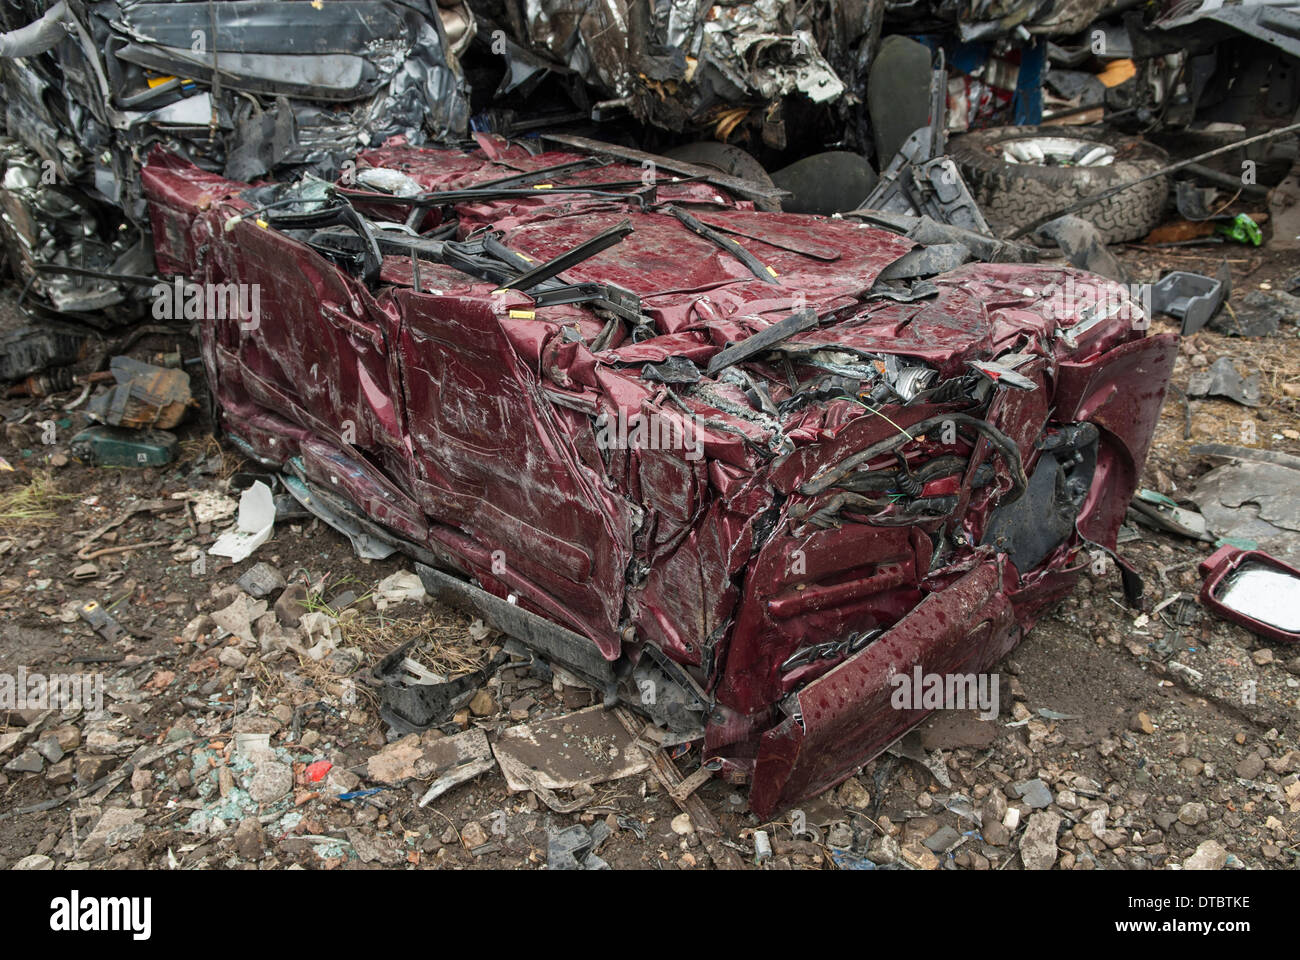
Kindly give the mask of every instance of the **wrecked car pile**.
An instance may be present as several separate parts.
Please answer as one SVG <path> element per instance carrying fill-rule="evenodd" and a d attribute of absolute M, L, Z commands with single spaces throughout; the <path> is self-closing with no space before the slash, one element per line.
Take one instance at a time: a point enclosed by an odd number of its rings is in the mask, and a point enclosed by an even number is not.
<path fill-rule="evenodd" d="M 914 244 L 866 224 L 757 212 L 710 183 L 664 177 L 643 182 L 641 168 L 573 150 L 536 154 L 484 135 L 473 152 L 392 145 L 357 156 L 358 181 L 391 184 L 392 193 L 307 180 L 264 189 L 222 178 L 158 149 L 143 169 L 161 270 L 259 291 L 261 323 L 230 315 L 203 325 L 203 356 L 230 441 L 416 558 L 430 592 L 459 592 L 520 637 L 682 739 L 704 738 L 707 766 L 752 783 L 752 808 L 767 814 L 839 781 L 925 715 L 890 708 L 891 676 L 917 665 L 932 673 L 987 670 L 1092 559 L 1112 547 L 1160 406 L 1175 350 L 1171 336 L 1144 337 L 1141 310 L 1121 288 L 1065 268 L 978 264 L 922 280 L 876 283 Z M 1102 283 L 1113 309 L 1082 309 L 1052 294 L 1065 282 Z"/>
<path fill-rule="evenodd" d="M 163 143 L 205 167 L 242 179 L 302 169 L 333 170 L 357 149 L 400 134 L 413 143 L 463 134 L 468 114 L 468 94 L 452 50 L 465 36 L 449 39 L 439 14 L 384 0 L 310 0 L 94 4 L 60 1 L 54 4 L 24 3 L 5 6 L 0 22 L 7 31 L 0 52 L 7 130 L 18 141 L 4 145 L 7 246 L 23 253 L 15 273 L 56 311 L 90 311 L 146 296 L 132 280 L 153 272 L 138 166 L 153 144 Z"/>
<path fill-rule="evenodd" d="M 1094 0 L 1077 3 L 936 4 L 866 3 L 663 4 L 652 9 L 615 0 L 575 10 L 563 4 L 483 0 L 413 4 L 382 0 L 318 0 L 84 4 L 30 0 L 0 14 L 0 60 L 6 104 L 4 237 L 17 275 L 40 306 L 88 321 L 96 310 L 126 320 L 144 305 L 152 258 L 139 183 L 139 163 L 156 143 L 232 180 L 291 179 L 306 171 L 332 181 L 356 152 L 401 135 L 410 143 L 460 144 L 471 129 L 519 137 L 566 130 L 648 147 L 755 181 L 772 180 L 791 192 L 785 209 L 824 213 L 855 210 L 892 171 L 912 132 L 927 125 L 957 137 L 948 164 L 960 169 L 988 223 L 1001 237 L 1061 199 L 1082 196 L 1159 167 L 1165 156 L 1154 142 L 1063 125 L 1105 122 L 1157 137 L 1186 128 L 1213 141 L 1227 130 L 1254 130 L 1294 114 L 1300 94 L 1289 81 L 1298 51 L 1287 39 L 1300 15 L 1288 5 L 1242 4 L 1240 16 L 1205 10 L 1136 11 Z M 1168 184 L 1155 179 L 1081 213 L 1107 242 L 1136 239 L 1159 220 Z M 1270 144 L 1249 154 L 1280 176 L 1296 157 L 1292 144 Z M 1246 62 L 1267 93 L 1259 103 L 1230 82 Z M 1197 175 L 1225 180 L 1223 171 L 1203 168 Z M 942 153 L 936 136 L 919 153 Z"/>

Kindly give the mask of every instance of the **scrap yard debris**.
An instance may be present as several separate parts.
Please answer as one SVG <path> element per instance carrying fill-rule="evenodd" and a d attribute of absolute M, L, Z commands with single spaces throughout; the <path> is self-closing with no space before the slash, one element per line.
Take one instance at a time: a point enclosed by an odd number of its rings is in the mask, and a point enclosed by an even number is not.
<path fill-rule="evenodd" d="M 1289 4 L 931 3 L 694 3 L 324 0 L 119 3 L 25 0 L 0 11 L 0 233 L 8 281 L 0 305 L 0 867 L 728 869 L 1294 869 L 1300 856 L 1300 515 L 1300 362 L 1298 9 Z"/>

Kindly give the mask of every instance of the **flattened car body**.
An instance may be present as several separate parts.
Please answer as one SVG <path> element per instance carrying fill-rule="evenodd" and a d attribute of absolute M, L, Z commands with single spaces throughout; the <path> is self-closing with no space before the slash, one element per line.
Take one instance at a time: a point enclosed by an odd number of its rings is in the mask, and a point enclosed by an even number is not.
<path fill-rule="evenodd" d="M 752 780 L 752 809 L 764 816 L 838 782 L 921 719 L 926 710 L 895 710 L 888 696 L 896 674 L 989 671 L 1101 549 L 1111 549 L 1145 455 L 1174 357 L 1172 337 L 1144 335 L 1141 311 L 1116 284 L 1067 268 L 973 264 L 906 288 L 877 279 L 913 242 L 854 221 L 758 212 L 705 181 L 647 177 L 643 168 L 577 153 L 541 153 L 480 135 L 477 151 L 386 146 L 357 157 L 358 180 L 403 185 L 404 198 L 342 185 L 322 201 L 320 187 L 248 187 L 156 150 L 143 171 L 160 271 L 206 284 L 246 284 L 260 292 L 259 316 L 203 317 L 203 355 L 225 431 L 249 453 L 283 468 L 396 543 L 587 647 L 570 665 L 647 715 L 677 741 L 702 739 L 706 763 L 728 777 Z"/>

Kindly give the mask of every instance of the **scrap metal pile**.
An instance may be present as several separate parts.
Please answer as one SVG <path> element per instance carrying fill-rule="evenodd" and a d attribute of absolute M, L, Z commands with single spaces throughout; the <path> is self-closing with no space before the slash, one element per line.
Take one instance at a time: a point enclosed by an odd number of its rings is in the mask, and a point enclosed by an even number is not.
<path fill-rule="evenodd" d="M 583 77 L 611 107 L 625 107 L 640 120 L 672 131 L 716 122 L 720 132 L 733 130 L 757 105 L 764 105 L 763 136 L 784 148 L 782 101 L 794 94 L 815 105 L 839 102 L 867 65 L 858 52 L 870 49 L 873 29 L 878 35 L 882 6 L 870 3 L 841 3 L 829 0 L 800 5 L 785 1 L 709 4 L 688 0 L 645 5 L 614 0 L 579 6 L 563 2 L 506 2 L 474 4 L 485 24 L 484 35 L 506 33 L 510 72 L 505 92 L 530 84 L 535 86 L 549 73 L 561 71 Z"/>
<path fill-rule="evenodd" d="M 141 159 L 157 144 L 231 180 L 293 179 L 306 171 L 332 181 L 356 152 L 400 136 L 409 144 L 462 145 L 471 130 L 517 135 L 568 131 L 664 152 L 693 138 L 694 159 L 754 181 L 773 180 L 787 192 L 786 209 L 825 213 L 857 209 L 898 166 L 942 155 L 941 136 L 980 131 L 954 143 L 951 158 L 992 231 L 1005 237 L 1015 217 L 1047 212 L 1031 198 L 1074 198 L 1159 167 L 1167 157 L 1150 142 L 1115 140 L 1113 130 L 1027 129 L 1025 124 L 1113 121 L 1137 131 L 1239 122 L 1249 131 L 1292 116 L 1300 99 L 1293 77 L 1299 14 L 1288 3 L 1134 13 L 1129 4 L 1097 1 L 977 4 L 768 0 L 762 3 L 573 4 L 506 0 L 248 0 L 84 3 L 80 0 L 24 0 L 0 10 L 0 66 L 8 140 L 0 141 L 4 191 L 0 230 L 28 309 L 43 318 L 59 313 L 99 326 L 140 317 L 154 270 L 139 177 Z M 1159 220 L 1169 185 L 1158 179 L 1103 209 L 1086 213 L 1108 242 L 1139 237 Z M 1295 157 L 1290 144 L 1259 158 L 1286 168 Z M 907 139 L 923 126 L 936 132 L 918 153 Z M 1110 145 L 1100 153 L 1082 148 L 1099 140 Z M 1248 69 L 1250 83 L 1231 82 Z"/>
<path fill-rule="evenodd" d="M 311 0 L 93 4 L 61 0 L 52 6 L 31 2 L 5 5 L 0 21 L 8 31 L 0 48 L 8 140 L 0 148 L 5 167 L 5 238 L 19 281 L 32 283 L 31 293 L 57 312 L 85 314 L 144 296 L 148 288 L 129 279 L 154 272 L 138 171 L 144 155 L 157 143 L 207 168 L 243 179 L 303 170 L 331 171 L 359 148 L 401 135 L 413 144 L 464 133 L 469 97 L 453 51 L 466 34 L 450 39 L 439 15 L 387 0 Z"/>

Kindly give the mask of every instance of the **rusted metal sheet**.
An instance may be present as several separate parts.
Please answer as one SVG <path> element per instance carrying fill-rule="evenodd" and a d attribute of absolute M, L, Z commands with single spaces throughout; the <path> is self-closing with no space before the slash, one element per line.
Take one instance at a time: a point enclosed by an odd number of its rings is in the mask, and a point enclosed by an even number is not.
<path fill-rule="evenodd" d="M 182 370 L 155 366 L 123 356 L 113 358 L 109 367 L 117 383 L 107 391 L 93 398 L 86 408 L 91 417 L 109 425 L 137 429 L 168 429 L 177 425 L 193 402 L 188 375 Z"/>

